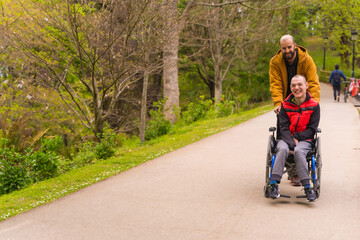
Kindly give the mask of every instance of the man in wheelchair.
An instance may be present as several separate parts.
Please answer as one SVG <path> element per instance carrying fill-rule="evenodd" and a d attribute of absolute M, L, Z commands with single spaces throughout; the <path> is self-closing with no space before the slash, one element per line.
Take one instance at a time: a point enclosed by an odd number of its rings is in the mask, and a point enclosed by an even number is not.
<path fill-rule="evenodd" d="M 280 135 L 279 140 L 276 145 L 276 156 L 274 161 L 270 178 L 270 188 L 269 197 L 275 199 L 280 197 L 280 194 L 278 185 L 281 181 L 284 171 L 286 161 L 290 155 L 293 155 L 298 175 L 305 192 L 307 200 L 312 201 L 316 200 L 316 194 L 310 184 L 310 180 L 308 164 L 306 159 L 308 152 L 312 150 L 312 141 L 314 138 L 320 119 L 320 107 L 318 102 L 312 98 L 308 91 L 307 93 L 308 85 L 304 76 L 300 75 L 296 75 L 291 80 L 290 88 L 292 93 L 282 102 L 279 117 Z"/>

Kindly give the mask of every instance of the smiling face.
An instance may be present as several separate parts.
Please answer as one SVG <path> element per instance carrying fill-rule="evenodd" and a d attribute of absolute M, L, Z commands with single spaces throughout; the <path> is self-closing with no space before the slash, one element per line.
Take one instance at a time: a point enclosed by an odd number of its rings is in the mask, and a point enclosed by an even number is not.
<path fill-rule="evenodd" d="M 291 37 L 283 37 L 280 41 L 280 48 L 283 55 L 288 62 L 292 63 L 295 59 L 296 55 L 296 50 L 295 52 L 296 46 L 296 45 Z"/>
<path fill-rule="evenodd" d="M 291 91 L 293 94 L 295 98 L 296 102 L 301 103 L 305 100 L 306 96 L 306 92 L 308 88 L 308 84 L 306 81 L 305 77 L 304 77 L 300 75 L 297 75 L 292 78 L 290 86 Z"/>

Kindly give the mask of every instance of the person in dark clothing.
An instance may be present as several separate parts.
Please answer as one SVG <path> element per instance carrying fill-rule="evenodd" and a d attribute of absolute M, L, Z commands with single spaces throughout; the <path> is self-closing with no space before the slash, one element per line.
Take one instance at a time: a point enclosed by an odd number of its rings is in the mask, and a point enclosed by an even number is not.
<path fill-rule="evenodd" d="M 281 137 L 276 146 L 276 156 L 270 180 L 270 198 L 274 199 L 280 197 L 279 189 L 278 185 L 281 181 L 284 171 L 285 163 L 289 155 L 290 154 L 294 155 L 294 160 L 296 165 L 296 169 L 301 183 L 304 188 L 307 199 L 310 201 L 316 200 L 316 194 L 310 186 L 310 178 L 308 170 L 308 165 L 306 159 L 307 154 L 312 148 L 312 144 L 311 140 L 313 139 L 320 120 L 320 107 L 318 102 L 307 92 L 308 84 L 304 76 L 300 75 L 295 75 L 291 81 L 290 88 L 292 93 L 282 102 L 279 117 L 279 121 Z"/>
<path fill-rule="evenodd" d="M 334 102 L 338 102 L 340 101 L 341 83 L 342 82 L 341 79 L 342 77 L 346 82 L 346 78 L 343 72 L 339 70 L 339 66 L 337 63 L 335 66 L 335 70 L 332 71 L 330 76 L 329 79 L 329 85 L 332 85 L 333 88 Z"/>

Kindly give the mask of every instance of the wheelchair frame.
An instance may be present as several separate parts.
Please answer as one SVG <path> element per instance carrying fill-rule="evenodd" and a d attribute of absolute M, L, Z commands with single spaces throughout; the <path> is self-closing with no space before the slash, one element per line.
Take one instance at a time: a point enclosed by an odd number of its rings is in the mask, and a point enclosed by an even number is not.
<path fill-rule="evenodd" d="M 320 195 L 322 161 L 321 156 L 321 140 L 317 133 L 321 133 L 321 129 L 319 127 L 315 133 L 312 150 L 308 153 L 307 158 L 308 167 L 311 185 L 316 194 L 318 199 Z M 264 189 L 264 196 L 268 199 L 270 192 L 270 178 L 272 174 L 272 170 L 276 155 L 276 139 L 275 135 L 276 127 L 270 127 L 268 132 L 272 132 L 268 139 L 268 144 L 266 156 L 265 184 Z M 285 166 L 284 173 L 291 171 L 296 171 L 295 161 L 294 163 L 293 155 L 290 155 L 286 161 Z M 297 196 L 297 198 L 304 198 L 307 196 Z M 290 196 L 282 195 L 280 196 L 290 198 Z"/>

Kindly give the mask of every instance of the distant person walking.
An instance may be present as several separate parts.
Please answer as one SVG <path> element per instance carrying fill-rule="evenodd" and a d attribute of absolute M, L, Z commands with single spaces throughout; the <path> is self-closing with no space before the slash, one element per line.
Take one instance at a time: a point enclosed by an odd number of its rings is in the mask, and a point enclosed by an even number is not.
<path fill-rule="evenodd" d="M 339 66 L 337 63 L 335 66 L 335 70 L 332 71 L 330 76 L 329 79 L 329 85 L 332 85 L 333 88 L 334 102 L 338 102 L 340 101 L 341 83 L 342 82 L 341 79 L 342 77 L 346 82 L 346 78 L 345 76 L 341 70 L 339 70 Z"/>

